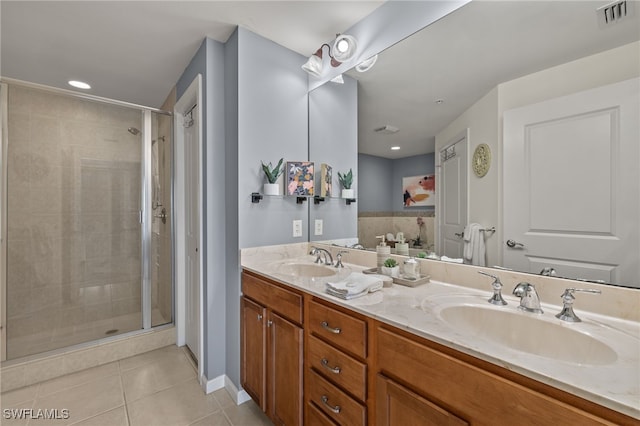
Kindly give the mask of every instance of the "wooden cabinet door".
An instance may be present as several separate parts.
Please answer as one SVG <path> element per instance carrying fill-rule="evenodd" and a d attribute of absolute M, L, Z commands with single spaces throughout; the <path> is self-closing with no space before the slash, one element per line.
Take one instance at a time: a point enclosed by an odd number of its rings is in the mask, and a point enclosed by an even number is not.
<path fill-rule="evenodd" d="M 266 340 L 267 336 L 266 329 L 266 309 L 262 306 L 242 296 L 241 301 L 241 377 L 242 387 L 263 410 L 266 411 Z"/>
<path fill-rule="evenodd" d="M 268 414 L 276 425 L 298 426 L 302 424 L 303 390 L 302 384 L 303 364 L 303 329 L 272 312 L 268 312 L 269 342 L 268 355 L 269 409 Z"/>
<path fill-rule="evenodd" d="M 468 425 L 468 423 L 429 401 L 387 378 L 381 375 L 377 375 L 376 404 L 376 409 L 377 425 L 384 426 L 427 426 Z"/>

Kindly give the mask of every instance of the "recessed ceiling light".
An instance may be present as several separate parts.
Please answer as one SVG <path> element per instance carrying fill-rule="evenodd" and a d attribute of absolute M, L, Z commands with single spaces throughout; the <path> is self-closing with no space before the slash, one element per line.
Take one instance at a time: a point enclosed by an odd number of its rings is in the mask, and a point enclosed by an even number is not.
<path fill-rule="evenodd" d="M 400 150 L 400 146 L 393 146 L 392 145 L 391 150 Z"/>
<path fill-rule="evenodd" d="M 68 84 L 76 88 L 83 89 L 88 90 L 86 89 L 91 89 L 91 87 L 88 83 L 80 81 L 73 80 L 69 80 L 71 81 L 68 81 Z"/>

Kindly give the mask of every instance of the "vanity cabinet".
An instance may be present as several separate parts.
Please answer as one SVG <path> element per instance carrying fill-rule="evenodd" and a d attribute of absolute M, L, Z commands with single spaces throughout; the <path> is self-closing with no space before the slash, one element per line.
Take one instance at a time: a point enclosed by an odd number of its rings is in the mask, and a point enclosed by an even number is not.
<path fill-rule="evenodd" d="M 337 424 L 343 426 L 366 425 L 368 416 L 367 410 L 368 382 L 368 320 L 364 317 L 319 299 L 310 297 L 307 304 L 305 364 L 306 425 L 329 424 Z"/>
<path fill-rule="evenodd" d="M 301 294 L 284 288 L 278 284 L 243 271 L 242 278 L 241 319 L 241 381 L 244 389 L 276 425 L 302 425 L 303 342 L 302 315 L 303 298 Z"/>
<path fill-rule="evenodd" d="M 571 425 L 636 424 L 633 419 L 518 374 L 384 324 L 378 324 L 375 331 L 377 368 L 376 424 L 403 426 L 409 424 L 433 425 L 450 424 L 494 425 L 540 425 L 563 424 Z M 421 422 L 411 424 L 408 410 L 425 420 Z"/>

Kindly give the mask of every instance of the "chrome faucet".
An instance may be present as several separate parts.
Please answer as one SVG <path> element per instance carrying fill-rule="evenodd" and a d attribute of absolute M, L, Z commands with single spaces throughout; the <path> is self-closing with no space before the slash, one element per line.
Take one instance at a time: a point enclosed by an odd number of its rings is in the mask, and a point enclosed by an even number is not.
<path fill-rule="evenodd" d="M 332 265 L 333 263 L 333 259 L 330 252 L 324 248 L 312 247 L 312 249 L 309 254 L 312 255 L 316 255 L 316 258 L 315 263 L 321 264 Z M 325 261 L 323 261 L 321 257 L 323 257 Z"/>
<path fill-rule="evenodd" d="M 601 290 L 589 289 L 585 289 L 567 288 L 561 296 L 563 301 L 563 307 L 561 312 L 555 315 L 556 317 L 564 321 L 570 322 L 574 323 L 583 321 L 573 312 L 573 304 L 575 300 L 574 292 L 580 292 L 596 294 L 601 294 Z"/>
<path fill-rule="evenodd" d="M 521 282 L 513 289 L 513 295 L 520 297 L 520 304 L 518 309 L 528 312 L 542 314 L 543 312 L 540 305 L 540 301 L 539 297 L 535 288 L 532 284 L 525 282 Z"/>
<path fill-rule="evenodd" d="M 481 274 L 490 277 L 494 279 L 493 284 L 492 282 L 493 293 L 492 297 L 487 301 L 490 303 L 496 305 L 507 305 L 507 302 L 503 299 L 501 294 L 501 290 L 503 286 L 500 281 L 499 277 L 492 275 L 482 271 L 477 272 Z"/>

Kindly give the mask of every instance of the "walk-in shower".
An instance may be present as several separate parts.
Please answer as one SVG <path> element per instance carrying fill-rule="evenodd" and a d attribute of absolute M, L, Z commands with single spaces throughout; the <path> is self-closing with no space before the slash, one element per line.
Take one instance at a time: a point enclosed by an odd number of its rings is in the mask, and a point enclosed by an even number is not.
<path fill-rule="evenodd" d="M 2 235 L 3 254 L 2 303 L 3 359 L 14 359 L 173 322 L 171 195 L 172 141 L 171 116 L 164 112 L 123 103 L 76 96 L 66 92 L 11 81 L 0 87 L 3 120 Z"/>

